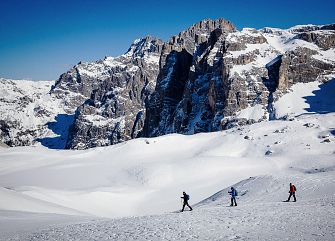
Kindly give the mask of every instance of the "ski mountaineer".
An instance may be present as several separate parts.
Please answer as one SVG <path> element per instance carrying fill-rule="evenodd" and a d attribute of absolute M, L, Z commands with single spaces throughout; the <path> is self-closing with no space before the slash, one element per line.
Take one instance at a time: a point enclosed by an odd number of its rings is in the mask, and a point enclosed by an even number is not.
<path fill-rule="evenodd" d="M 288 202 L 289 202 L 291 197 L 292 195 L 294 199 L 294 202 L 296 202 L 296 198 L 295 195 L 296 189 L 295 184 L 294 186 L 291 182 L 290 184 L 290 191 L 289 192 L 290 194 L 287 200 L 285 201 Z"/>
<path fill-rule="evenodd" d="M 231 196 L 231 205 L 229 206 L 233 206 L 233 204 L 234 202 L 236 207 L 237 205 L 236 200 L 237 192 L 235 188 L 233 187 L 231 187 L 231 191 L 228 191 L 228 192 Z"/>
<path fill-rule="evenodd" d="M 183 200 L 183 206 L 181 212 L 183 212 L 186 205 L 187 206 L 188 206 L 191 212 L 193 210 L 192 208 L 188 203 L 188 202 L 190 198 L 188 194 L 185 193 L 187 192 L 183 192 L 183 196 L 181 197 Z"/>

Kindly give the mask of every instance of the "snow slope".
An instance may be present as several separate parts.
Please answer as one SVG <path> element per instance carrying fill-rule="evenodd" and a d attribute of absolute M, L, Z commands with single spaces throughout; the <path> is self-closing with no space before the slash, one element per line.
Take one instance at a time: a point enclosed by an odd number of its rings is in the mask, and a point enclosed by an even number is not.
<path fill-rule="evenodd" d="M 299 83 L 295 85 L 291 88 L 290 92 L 284 96 L 274 104 L 276 118 L 280 118 L 286 115 L 296 115 L 297 113 L 301 114 L 314 113 L 327 113 L 335 111 L 335 107 L 333 103 L 335 103 L 335 77 L 331 81 L 321 84 L 317 81 L 303 84 L 304 83 Z"/>
<path fill-rule="evenodd" d="M 334 214 L 334 200 L 324 199 L 316 199 L 307 201 L 298 199 L 298 203 L 269 202 L 256 200 L 252 203 L 242 204 L 235 208 L 227 207 L 227 200 L 221 200 L 221 204 L 208 206 L 204 208 L 198 208 L 192 212 L 178 213 L 173 213 L 161 215 L 138 217 L 131 217 L 120 219 L 87 221 L 55 226 L 44 229 L 31 235 L 25 236 L 15 235 L 14 240 L 18 240 L 23 237 L 27 237 L 31 240 L 333 240 L 335 233 L 334 227 L 335 223 L 333 218 Z"/>
<path fill-rule="evenodd" d="M 3 235 L 0 240 L 158 240 L 333 240 L 335 236 L 335 158 L 335 135 L 334 88 L 334 80 L 325 84 L 317 83 L 292 86 L 292 92 L 279 99 L 275 106 L 278 117 L 288 114 L 294 118 L 258 123 L 221 132 L 186 136 L 174 134 L 150 139 L 137 139 L 113 146 L 97 148 L 81 151 L 50 150 L 40 146 L 32 147 L 0 148 L 0 231 Z M 180 196 L 182 191 L 190 193 L 194 212 L 173 213 L 180 208 Z M 240 195 L 237 208 L 229 207 L 228 188 L 234 184 Z M 293 182 L 297 187 L 297 203 L 282 203 L 288 196 L 288 182 Z M 45 225 L 36 226 L 44 219 Z M 292 108 L 290 103 L 299 103 Z"/>

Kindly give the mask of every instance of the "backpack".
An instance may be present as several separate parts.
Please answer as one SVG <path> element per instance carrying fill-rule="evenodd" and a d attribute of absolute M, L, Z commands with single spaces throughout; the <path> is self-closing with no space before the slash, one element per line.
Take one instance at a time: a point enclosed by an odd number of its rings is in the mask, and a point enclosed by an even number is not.
<path fill-rule="evenodd" d="M 235 190 L 235 196 L 238 196 L 238 193 L 236 189 Z"/>
<path fill-rule="evenodd" d="M 187 193 L 185 197 L 187 201 L 191 198 L 190 197 Z"/>
<path fill-rule="evenodd" d="M 293 187 L 295 192 L 297 190 L 294 184 Z"/>

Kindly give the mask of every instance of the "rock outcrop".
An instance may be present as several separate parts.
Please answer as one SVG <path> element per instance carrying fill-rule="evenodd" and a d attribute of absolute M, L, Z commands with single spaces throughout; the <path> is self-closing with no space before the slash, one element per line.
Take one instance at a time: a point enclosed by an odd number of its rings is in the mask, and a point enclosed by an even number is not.
<path fill-rule="evenodd" d="M 273 118 L 272 102 L 288 90 L 291 85 L 298 82 L 308 82 L 318 80 L 325 80 L 330 75 L 334 73 L 334 60 L 321 57 L 322 53 L 327 50 L 334 56 L 334 44 L 332 40 L 335 34 L 331 27 L 323 26 L 324 30 L 320 27 L 298 28 L 287 30 L 272 29 L 268 28 L 261 30 L 247 28 L 240 31 L 236 30 L 230 23 L 223 20 L 204 20 L 178 35 L 171 38 L 168 43 L 164 45 L 161 63 L 163 64 L 158 77 L 155 91 L 147 102 L 147 114 L 143 132 L 144 136 L 150 137 L 171 133 L 194 134 L 194 133 L 215 131 L 231 127 L 233 123 L 253 123 L 260 120 Z M 263 115 L 256 120 L 238 119 L 238 112 L 241 110 L 261 104 L 264 108 Z M 319 31 L 317 40 L 306 46 L 307 41 L 301 35 L 312 32 Z M 200 32 L 195 36 L 188 33 Z"/>
<path fill-rule="evenodd" d="M 137 137 L 142 129 L 145 115 L 144 101 L 153 91 L 159 68 L 159 61 L 163 43 L 161 40 L 149 37 L 134 41 L 127 53 L 116 58 L 109 57 L 95 63 L 80 63 L 60 78 L 52 92 L 61 92 L 68 91 L 81 94 L 81 102 L 84 100 L 83 104 L 79 106 L 76 112 L 74 124 L 72 125 L 66 147 L 73 149 L 83 149 L 91 147 L 110 145 L 125 141 Z"/>

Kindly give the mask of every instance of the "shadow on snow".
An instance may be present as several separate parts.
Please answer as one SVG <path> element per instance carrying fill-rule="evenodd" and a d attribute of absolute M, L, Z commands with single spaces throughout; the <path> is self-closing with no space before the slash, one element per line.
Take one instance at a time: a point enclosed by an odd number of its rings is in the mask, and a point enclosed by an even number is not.
<path fill-rule="evenodd" d="M 303 97 L 309 105 L 309 108 L 305 108 L 306 111 L 319 114 L 326 114 L 331 112 L 335 112 L 335 79 L 333 79 L 319 85 L 319 89 L 312 92 L 315 95 L 311 96 L 307 96 Z"/>
<path fill-rule="evenodd" d="M 55 118 L 55 122 L 48 122 L 47 124 L 48 128 L 54 132 L 57 136 L 51 137 L 39 138 L 36 140 L 42 144 L 42 145 L 51 149 L 64 149 L 67 141 L 70 126 L 71 126 L 74 120 L 74 115 L 60 114 L 58 114 Z"/>

